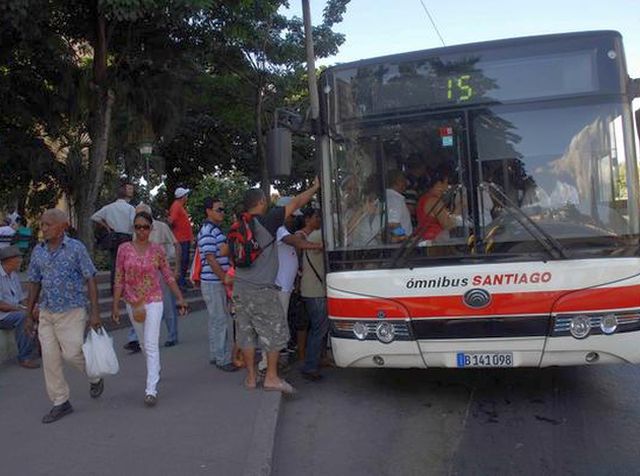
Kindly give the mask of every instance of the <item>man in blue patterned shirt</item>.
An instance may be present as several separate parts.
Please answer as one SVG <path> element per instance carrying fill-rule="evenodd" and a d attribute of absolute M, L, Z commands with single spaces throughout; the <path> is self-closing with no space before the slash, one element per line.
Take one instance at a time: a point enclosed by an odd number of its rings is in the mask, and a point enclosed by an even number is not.
<path fill-rule="evenodd" d="M 197 239 L 202 267 L 201 274 L 201 290 L 203 298 L 206 304 L 209 317 L 208 329 L 210 362 L 223 371 L 232 372 L 239 369 L 232 363 L 233 331 L 233 322 L 228 309 L 227 299 L 224 281 L 229 266 L 228 249 L 226 237 L 219 227 L 223 221 L 225 211 L 223 202 L 219 198 L 206 197 L 204 201 L 204 210 L 207 217 L 198 234 Z"/>
<path fill-rule="evenodd" d="M 95 278 L 96 270 L 85 247 L 80 241 L 72 239 L 65 234 L 69 222 L 65 213 L 57 209 L 51 209 L 44 212 L 41 218 L 41 228 L 45 241 L 37 245 L 33 250 L 28 270 L 28 279 L 30 283 L 27 316 L 25 328 L 31 331 L 33 324 L 33 313 L 36 302 L 40 297 L 40 307 L 38 331 L 42 352 L 42 358 L 47 392 L 54 405 L 50 412 L 43 417 L 42 423 L 54 422 L 73 411 L 69 398 L 69 387 L 63 375 L 63 359 L 84 373 L 85 363 L 82 347 L 87 316 L 85 284 L 88 288 L 91 305 L 90 325 L 94 328 L 100 327 L 101 323 L 99 316 L 97 287 Z M 95 399 L 101 395 L 104 387 L 103 379 L 90 379 L 90 396 Z"/>

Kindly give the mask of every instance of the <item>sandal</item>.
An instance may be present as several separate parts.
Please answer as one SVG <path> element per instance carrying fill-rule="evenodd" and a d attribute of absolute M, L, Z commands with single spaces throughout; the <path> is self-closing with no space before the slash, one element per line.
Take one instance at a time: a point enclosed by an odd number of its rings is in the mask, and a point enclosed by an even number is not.
<path fill-rule="evenodd" d="M 285 394 L 291 395 L 296 393 L 296 389 L 287 382 L 285 380 L 281 379 L 279 384 L 272 386 L 263 385 L 263 389 L 266 391 L 277 391 L 281 392 Z"/>
<path fill-rule="evenodd" d="M 250 390 L 255 390 L 257 386 L 257 382 L 253 383 L 252 385 L 248 383 L 247 379 L 245 379 L 243 383 L 245 389 Z"/>

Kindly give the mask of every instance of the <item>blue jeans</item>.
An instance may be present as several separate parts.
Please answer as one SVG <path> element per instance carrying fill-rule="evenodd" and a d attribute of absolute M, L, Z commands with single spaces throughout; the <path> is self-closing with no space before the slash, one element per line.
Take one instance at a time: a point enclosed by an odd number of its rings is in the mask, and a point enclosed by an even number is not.
<path fill-rule="evenodd" d="M 0 319 L 0 329 L 15 329 L 15 338 L 18 349 L 18 360 L 23 361 L 31 359 L 33 355 L 35 343 L 35 339 L 24 332 L 24 322 L 26 318 L 26 311 L 17 311 L 8 313 L 3 319 Z"/>
<path fill-rule="evenodd" d="M 327 335 L 329 327 L 326 304 L 326 297 L 320 298 L 303 298 L 309 321 L 309 329 L 307 337 L 307 345 L 305 359 L 302 371 L 306 373 L 313 373 L 319 371 L 323 344 Z"/>
<path fill-rule="evenodd" d="M 162 278 L 161 283 L 163 299 L 163 313 L 162 318 L 165 323 L 167 331 L 167 340 L 177 342 L 178 340 L 178 316 L 175 297 L 164 280 Z"/>
<path fill-rule="evenodd" d="M 231 363 L 232 358 L 233 336 L 233 322 L 228 309 L 226 292 L 223 284 L 219 282 L 215 282 L 201 281 L 201 292 L 207 308 L 209 318 L 208 323 L 209 349 L 210 361 L 222 366 Z"/>
<path fill-rule="evenodd" d="M 191 243 L 188 241 L 180 242 L 181 253 L 180 262 L 180 274 L 178 278 L 178 285 L 181 287 L 185 287 L 187 283 L 187 278 L 189 269 L 190 251 L 190 247 Z"/>

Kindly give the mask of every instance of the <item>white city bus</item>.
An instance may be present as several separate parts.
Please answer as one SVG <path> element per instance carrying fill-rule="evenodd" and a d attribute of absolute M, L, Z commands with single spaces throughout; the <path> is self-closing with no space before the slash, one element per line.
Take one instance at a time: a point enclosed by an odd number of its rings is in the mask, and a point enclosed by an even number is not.
<path fill-rule="evenodd" d="M 327 271 L 328 312 L 331 322 L 331 343 L 337 365 L 344 367 L 515 367 L 640 362 L 640 321 L 639 186 L 632 101 L 638 94 L 638 81 L 628 78 L 621 36 L 612 30 L 502 40 L 435 49 L 354 62 L 329 68 L 321 78 L 323 205 Z M 387 203 L 391 170 L 413 171 L 411 189 L 422 195 L 445 170 L 450 188 L 425 215 L 448 210 L 456 225 L 433 236 L 424 235 L 424 228 L 414 224 L 413 234 L 390 231 L 390 214 L 397 205 Z"/>

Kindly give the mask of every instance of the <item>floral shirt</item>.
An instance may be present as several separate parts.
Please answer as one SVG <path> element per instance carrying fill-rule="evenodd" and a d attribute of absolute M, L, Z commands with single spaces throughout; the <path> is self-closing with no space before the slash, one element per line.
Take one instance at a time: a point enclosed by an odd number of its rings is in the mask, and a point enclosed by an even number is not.
<path fill-rule="evenodd" d="M 145 252 L 141 254 L 136 250 L 132 242 L 126 242 L 118 248 L 114 289 L 120 290 L 125 301 L 133 304 L 141 301 L 145 303 L 162 302 L 162 294 L 160 279 L 164 278 L 167 283 L 175 282 L 167 261 L 166 255 L 161 245 L 151 243 Z"/>
<path fill-rule="evenodd" d="M 28 270 L 28 281 L 41 284 L 41 294 L 40 307 L 51 312 L 65 312 L 72 309 L 85 307 L 87 303 L 86 281 L 95 276 L 96 270 L 83 243 L 65 235 L 60 245 L 54 250 L 49 250 L 46 242 L 41 243 L 33 249 Z"/>

